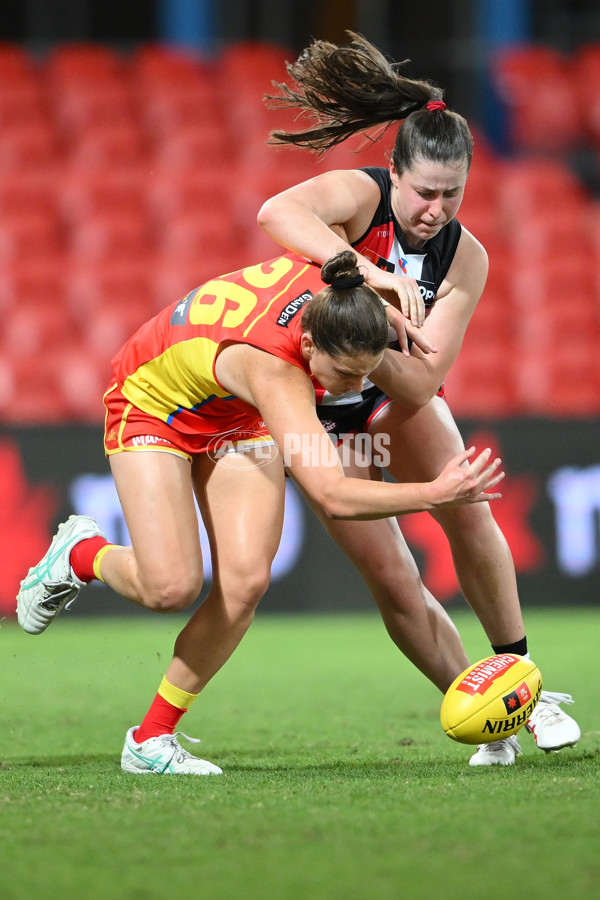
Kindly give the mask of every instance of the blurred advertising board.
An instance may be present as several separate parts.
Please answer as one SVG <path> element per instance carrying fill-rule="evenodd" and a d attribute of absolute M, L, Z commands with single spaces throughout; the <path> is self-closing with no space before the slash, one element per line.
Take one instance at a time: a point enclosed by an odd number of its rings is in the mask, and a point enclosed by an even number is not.
<path fill-rule="evenodd" d="M 496 422 L 461 421 L 461 429 L 467 445 L 492 446 L 495 455 L 502 456 L 507 477 L 502 486 L 503 499 L 493 504 L 494 514 L 512 549 L 524 607 L 551 605 L 592 605 L 600 602 L 600 421 L 592 420 L 513 419 Z M 89 426 L 59 426 L 55 427 L 0 428 L 0 611 L 3 616 L 14 616 L 16 591 L 28 568 L 44 554 L 57 524 L 73 512 L 93 515 L 112 542 L 128 543 L 128 535 L 103 450 L 101 429 Z M 273 611 L 324 611 L 370 609 L 373 603 L 359 575 L 329 537 L 292 483 L 288 482 L 284 533 L 274 566 L 271 586 L 261 608 Z M 425 584 L 439 600 L 450 607 L 462 603 L 448 546 L 440 528 L 428 514 L 404 516 L 400 524 L 416 559 Z M 103 585 L 94 583 L 76 607 L 77 615 L 126 612 L 140 612 Z M 210 556 L 206 537 L 200 522 L 206 561 L 207 590 L 210 583 Z"/>

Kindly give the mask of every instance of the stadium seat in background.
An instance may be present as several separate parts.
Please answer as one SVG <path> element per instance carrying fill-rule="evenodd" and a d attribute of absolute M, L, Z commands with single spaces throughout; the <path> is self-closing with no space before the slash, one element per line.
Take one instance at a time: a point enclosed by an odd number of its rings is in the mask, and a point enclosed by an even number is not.
<path fill-rule="evenodd" d="M 31 304 L 54 308 L 57 315 L 62 314 L 64 301 L 66 280 L 64 259 L 61 253 L 44 258 L 38 257 L 33 265 L 29 256 L 21 260 L 5 263 L 0 266 L 0 312 L 5 322 L 13 309 Z"/>
<path fill-rule="evenodd" d="M 145 257 L 117 262 L 111 259 L 90 264 L 84 262 L 72 265 L 65 271 L 63 296 L 65 305 L 82 330 L 104 307 L 115 311 L 129 305 L 139 311 L 138 318 L 142 321 L 155 313 L 154 296 L 154 273 L 152 260 Z M 105 355 L 104 349 L 99 346 L 98 351 L 101 356 Z"/>
<path fill-rule="evenodd" d="M 12 387 L 11 396 L 5 399 L 1 412 L 2 420 L 5 424 L 22 425 L 60 423 L 66 421 L 68 409 L 58 383 L 58 373 L 63 363 L 63 348 L 48 347 L 43 353 L 37 351 L 31 355 L 24 354 L 14 355 L 7 360 L 10 366 L 10 380 Z"/>
<path fill-rule="evenodd" d="M 579 180 L 562 161 L 557 159 L 528 157 L 505 161 L 500 165 L 497 175 L 497 207 L 500 228 L 508 234 L 517 222 L 526 222 L 529 217 L 541 215 L 556 217 L 558 210 L 576 206 L 581 209 L 589 199 L 586 189 Z"/>
<path fill-rule="evenodd" d="M 90 356 L 88 348 L 85 344 L 80 347 L 72 345 L 66 348 L 61 360 L 61 364 L 56 373 L 56 385 L 64 411 L 63 418 L 68 421 L 74 421 L 100 425 L 104 423 L 105 410 L 102 399 L 111 375 L 109 355 L 104 365 L 100 364 L 96 358 Z"/>
<path fill-rule="evenodd" d="M 187 166 L 174 167 L 169 165 L 154 167 L 145 182 L 149 214 L 154 228 L 161 228 L 166 222 L 175 217 L 200 211 L 209 219 L 213 210 L 229 210 L 233 194 L 238 188 L 230 166 L 226 164 L 211 168 L 210 174 L 201 166 L 194 164 Z"/>
<path fill-rule="evenodd" d="M 155 138 L 153 148 L 153 163 L 158 166 L 176 169 L 195 166 L 204 173 L 206 179 L 210 180 L 212 168 L 218 169 L 227 164 L 233 162 L 232 152 L 227 133 L 217 119 L 209 119 L 200 123 L 184 124 L 159 138 Z"/>
<path fill-rule="evenodd" d="M 600 41 L 583 44 L 574 50 L 571 59 L 571 75 L 574 97 L 580 111 L 585 137 L 589 138 L 599 151 L 600 149 Z"/>
<path fill-rule="evenodd" d="M 148 213 L 148 203 L 146 187 L 147 173 L 135 164 L 126 163 L 113 165 L 106 169 L 84 168 L 77 167 L 68 169 L 65 173 L 62 182 L 59 200 L 59 208 L 62 219 L 69 226 L 73 226 L 98 215 L 117 215 L 121 213 L 143 217 Z M 0 209 L 2 194 L 0 186 Z"/>
<path fill-rule="evenodd" d="M 587 336 L 583 334 L 557 343 L 551 354 L 533 345 L 520 355 L 518 368 L 516 372 L 519 407 L 524 415 L 538 415 L 563 418 L 583 416 L 598 416 L 600 412 L 600 370 L 597 335 Z"/>
<path fill-rule="evenodd" d="M 78 332 L 72 319 L 59 301 L 50 303 L 32 296 L 11 309 L 4 319 L 0 343 L 3 355 L 12 359 L 27 356 L 34 357 L 36 353 L 42 355 L 51 350 L 67 346 L 72 342 L 78 342 L 81 336 Z"/>
<path fill-rule="evenodd" d="M 549 215 L 548 211 L 533 211 L 516 218 L 506 233 L 506 244 L 508 256 L 512 261 L 514 266 L 518 266 L 522 260 L 535 259 L 542 266 L 557 256 L 566 268 L 569 256 L 576 255 L 583 249 L 588 249 L 591 244 L 585 230 L 585 219 L 586 203 L 571 203 L 567 202 L 558 210 L 560 201 L 557 201 L 556 215 Z"/>
<path fill-rule="evenodd" d="M 62 233 L 58 216 L 39 209 L 7 212 L 0 216 L 0 266 L 21 261 L 26 262 L 30 265 L 54 258 L 63 251 Z"/>
<path fill-rule="evenodd" d="M 9 75 L 6 81 L 0 83 L 0 128 L 4 129 L 39 121 L 48 124 L 50 112 L 40 82 L 35 78 L 12 81 Z"/>
<path fill-rule="evenodd" d="M 135 121 L 120 121 L 109 127 L 96 123 L 87 125 L 79 134 L 76 140 L 69 144 L 65 162 L 70 168 L 95 169 L 109 169 L 115 165 L 122 166 L 126 164 L 146 167 L 148 163 L 148 148 L 143 131 Z"/>
<path fill-rule="evenodd" d="M 41 213 L 51 217 L 59 214 L 59 198 L 62 188 L 62 170 L 54 167 L 25 167 L 16 171 L 0 171 L 0 218 L 20 213 Z"/>
<path fill-rule="evenodd" d="M 127 66 L 132 82 L 137 85 L 139 90 L 153 92 L 157 89 L 184 86 L 200 82 L 213 71 L 211 61 L 195 51 L 160 43 L 142 43 L 129 54 Z"/>
<path fill-rule="evenodd" d="M 155 279 L 152 257 L 125 257 L 119 260 L 112 258 L 87 262 L 80 260 L 69 267 L 65 276 L 64 305 L 77 328 L 81 338 L 76 342 L 92 365 L 97 365 L 105 382 L 110 376 L 110 361 L 113 355 L 137 328 L 156 313 L 155 296 Z"/>
<path fill-rule="evenodd" d="M 0 173 L 9 171 L 13 172 L 43 168 L 58 164 L 60 150 L 56 131 L 51 122 L 43 118 L 37 118 L 30 121 L 16 122 L 3 128 L 0 144 Z"/>
<path fill-rule="evenodd" d="M 150 317 L 146 302 L 135 301 L 130 297 L 124 297 L 118 301 L 116 299 L 110 304 L 105 303 L 100 307 L 90 313 L 86 321 L 80 345 L 91 365 L 95 365 L 104 373 L 106 381 L 110 376 L 110 361 L 114 355 L 139 327 Z"/>
<path fill-rule="evenodd" d="M 474 330 L 467 334 L 460 353 L 445 380 L 446 396 L 453 413 L 458 416 L 487 418 L 517 415 L 519 411 L 514 377 L 516 362 L 514 354 L 503 339 L 496 339 L 488 334 L 484 345 L 480 343 Z"/>
<path fill-rule="evenodd" d="M 143 210 L 123 209 L 125 210 L 106 210 L 88 215 L 72 227 L 68 236 L 67 251 L 72 263 L 113 262 L 135 260 L 146 257 L 152 249 L 147 219 Z"/>
<path fill-rule="evenodd" d="M 137 111 L 130 91 L 123 79 L 113 81 L 96 83 L 79 82 L 69 83 L 54 91 L 51 97 L 52 109 L 56 124 L 65 144 L 76 140 L 90 128 L 98 127 L 109 129 L 126 126 L 136 121 Z"/>
<path fill-rule="evenodd" d="M 243 41 L 231 43 L 221 53 L 219 64 L 221 91 L 223 98 L 223 113 L 232 137 L 242 152 L 252 137 L 263 142 L 267 140 L 270 129 L 294 127 L 296 112 L 283 109 L 268 109 L 263 102 L 264 95 L 273 91 L 273 81 L 284 81 L 287 77 L 286 60 L 295 60 L 295 54 L 281 47 L 258 41 Z"/>
<path fill-rule="evenodd" d="M 14 83 L 18 81 L 26 81 L 31 79 L 37 77 L 37 67 L 32 55 L 24 44 L 7 41 L 0 41 L 0 82 L 4 83 L 9 82 Z"/>
<path fill-rule="evenodd" d="M 213 73 L 193 81 L 175 85 L 159 82 L 150 89 L 138 92 L 137 101 L 145 128 L 150 138 L 154 141 L 160 140 L 175 132 L 181 127 L 192 126 L 224 127 L 222 106 L 219 95 L 215 90 L 215 78 Z"/>
<path fill-rule="evenodd" d="M 550 47 L 532 44 L 523 44 L 508 47 L 499 52 L 492 63 L 492 76 L 496 89 L 508 112 L 507 118 L 510 137 L 514 150 L 546 155 L 567 153 L 582 140 L 583 126 L 576 88 L 571 77 L 569 59 Z"/>
<path fill-rule="evenodd" d="M 59 90 L 75 82 L 93 84 L 113 82 L 121 78 L 124 70 L 124 61 L 120 54 L 108 44 L 72 41 L 56 44 L 51 48 L 43 62 L 42 69 L 44 78 L 52 88 Z"/>
<path fill-rule="evenodd" d="M 232 228 L 231 212 L 224 205 L 208 211 L 204 209 L 183 212 L 172 216 L 161 225 L 155 237 L 155 243 L 158 256 L 165 258 L 171 256 L 181 261 L 187 258 L 198 261 L 198 265 L 203 264 L 204 259 L 210 256 L 222 257 L 224 253 L 229 254 L 231 245 L 244 246 L 245 236 L 241 230 Z"/>

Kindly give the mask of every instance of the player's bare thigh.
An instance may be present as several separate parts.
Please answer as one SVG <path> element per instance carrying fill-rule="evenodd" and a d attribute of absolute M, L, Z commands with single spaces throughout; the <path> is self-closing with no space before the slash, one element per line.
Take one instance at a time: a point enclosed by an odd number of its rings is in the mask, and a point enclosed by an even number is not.
<path fill-rule="evenodd" d="M 370 423 L 369 432 L 372 435 L 378 434 L 386 436 L 390 460 L 387 469 L 397 482 L 415 482 L 428 481 L 436 477 L 449 460 L 464 449 L 464 442 L 447 404 L 443 398 L 434 396 L 426 406 L 409 416 L 393 401 Z"/>
<path fill-rule="evenodd" d="M 285 482 L 283 465 L 278 449 L 271 446 L 228 453 L 215 461 L 208 455 L 198 455 L 194 460 L 192 469 L 197 498 L 211 546 L 213 577 L 217 577 L 223 588 L 239 593 L 236 584 L 248 590 L 249 595 L 260 593 L 261 586 L 265 589 L 269 579 L 271 565 L 278 548 L 282 531 L 285 500 Z"/>
<path fill-rule="evenodd" d="M 110 465 L 132 543 L 137 571 L 133 575 L 138 579 L 140 589 L 151 605 L 153 596 L 158 606 L 169 608 L 169 595 L 173 598 L 173 607 L 188 605 L 199 592 L 202 582 L 202 555 L 199 535 L 197 514 L 194 502 L 190 462 L 182 456 L 162 451 L 145 450 L 119 453 L 110 456 Z"/>

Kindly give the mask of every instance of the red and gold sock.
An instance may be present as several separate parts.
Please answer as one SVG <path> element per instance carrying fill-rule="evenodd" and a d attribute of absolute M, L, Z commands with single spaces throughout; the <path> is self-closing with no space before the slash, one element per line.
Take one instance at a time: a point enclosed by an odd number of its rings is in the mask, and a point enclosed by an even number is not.
<path fill-rule="evenodd" d="M 100 536 L 96 536 L 81 541 L 74 546 L 70 555 L 70 564 L 75 574 L 80 581 L 89 582 L 95 579 L 102 580 L 99 573 L 99 566 L 100 562 L 107 550 L 116 545 L 111 544 L 104 538 Z"/>
<path fill-rule="evenodd" d="M 153 701 L 141 724 L 132 737 L 139 743 L 156 736 L 173 733 L 180 719 L 189 708 L 198 695 L 183 691 L 172 684 L 164 677 Z"/>

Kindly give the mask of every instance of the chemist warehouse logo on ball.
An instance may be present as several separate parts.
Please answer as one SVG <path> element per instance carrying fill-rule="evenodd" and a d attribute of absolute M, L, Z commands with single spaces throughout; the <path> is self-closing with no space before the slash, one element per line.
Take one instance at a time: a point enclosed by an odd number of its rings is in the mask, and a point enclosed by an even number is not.
<path fill-rule="evenodd" d="M 478 694 L 482 695 L 492 686 L 495 680 L 506 672 L 519 661 L 519 657 L 509 654 L 501 654 L 490 659 L 473 668 L 457 686 L 456 690 L 472 695 Z"/>

